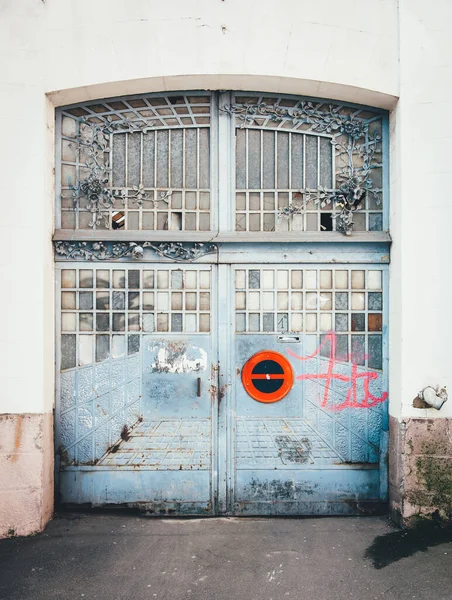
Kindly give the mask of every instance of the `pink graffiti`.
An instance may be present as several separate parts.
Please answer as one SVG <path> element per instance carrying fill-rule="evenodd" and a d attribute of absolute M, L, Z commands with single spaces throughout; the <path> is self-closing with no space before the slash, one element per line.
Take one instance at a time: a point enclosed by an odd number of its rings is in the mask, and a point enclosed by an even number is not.
<path fill-rule="evenodd" d="M 312 359 L 319 355 L 323 347 L 329 342 L 330 347 L 328 367 L 326 373 L 321 373 L 303 374 L 296 377 L 297 380 L 324 380 L 325 384 L 325 389 L 321 406 L 327 408 L 332 411 L 339 411 L 349 408 L 371 408 L 380 403 L 386 401 L 388 397 L 388 393 L 384 392 L 381 397 L 377 397 L 372 394 L 369 389 L 370 382 L 378 378 L 379 374 L 374 371 L 358 372 L 358 365 L 352 362 L 351 369 L 351 375 L 349 376 L 334 372 L 337 361 L 336 356 L 336 334 L 333 332 L 329 332 L 317 349 L 313 354 L 302 357 L 297 355 L 289 349 L 287 349 L 288 354 L 297 359 L 303 361 Z M 347 391 L 346 399 L 342 404 L 336 405 L 328 404 L 330 397 L 330 388 L 332 380 L 337 380 L 351 384 Z M 358 398 L 357 384 L 359 379 L 363 379 L 363 396 Z"/>

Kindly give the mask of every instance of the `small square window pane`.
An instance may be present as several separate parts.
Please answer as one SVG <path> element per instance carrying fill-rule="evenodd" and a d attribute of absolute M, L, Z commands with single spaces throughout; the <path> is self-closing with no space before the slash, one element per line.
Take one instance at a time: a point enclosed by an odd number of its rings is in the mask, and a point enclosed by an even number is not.
<path fill-rule="evenodd" d="M 94 335 L 81 335 L 79 338 L 79 365 L 81 366 L 91 364 L 93 363 L 93 349 Z"/>
<path fill-rule="evenodd" d="M 129 335 L 128 338 L 128 354 L 130 355 L 139 352 L 140 348 L 140 335 Z"/>
<path fill-rule="evenodd" d="M 157 331 L 164 332 L 168 331 L 168 314 L 158 314 L 157 317 Z"/>
<path fill-rule="evenodd" d="M 378 290 L 382 288 L 382 271 L 370 270 L 368 272 L 368 289 L 373 290 Z"/>
<path fill-rule="evenodd" d="M 245 289 L 246 287 L 246 271 L 242 270 L 236 270 L 235 275 L 235 283 L 236 289 Z"/>
<path fill-rule="evenodd" d="M 125 271 L 123 270 L 113 270 L 113 288 L 125 288 Z"/>
<path fill-rule="evenodd" d="M 210 289 L 210 271 L 200 271 L 199 275 L 200 283 L 200 288 L 203 289 Z"/>
<path fill-rule="evenodd" d="M 263 231 L 274 231 L 275 229 L 275 215 L 271 213 L 264 213 L 263 218 Z"/>
<path fill-rule="evenodd" d="M 330 270 L 321 270 L 320 273 L 320 288 L 323 289 L 331 289 L 332 287 L 332 271 Z"/>
<path fill-rule="evenodd" d="M 277 273 L 277 288 L 280 290 L 287 290 L 289 287 L 289 271 L 285 270 L 278 270 Z"/>
<path fill-rule="evenodd" d="M 112 306 L 113 310 L 124 310 L 125 308 L 125 292 L 112 291 Z"/>
<path fill-rule="evenodd" d="M 243 313 L 237 313 L 236 316 L 236 331 L 239 332 L 243 332 L 246 330 L 245 327 L 245 314 Z"/>
<path fill-rule="evenodd" d="M 61 286 L 64 288 L 76 288 L 76 271 L 74 270 L 70 270 L 64 269 L 62 270 L 61 279 Z"/>
<path fill-rule="evenodd" d="M 273 290 L 275 285 L 274 278 L 274 271 L 272 270 L 263 270 L 263 289 L 272 290 Z"/>
<path fill-rule="evenodd" d="M 173 292 L 171 295 L 171 306 L 172 310 L 182 310 L 182 293 L 178 292 Z"/>
<path fill-rule="evenodd" d="M 157 271 L 157 287 L 160 289 L 167 289 L 169 286 L 169 275 L 168 271 Z"/>
<path fill-rule="evenodd" d="M 323 313 L 325 314 L 320 314 L 320 318 L 319 316 L 320 322 L 320 331 L 323 332 L 327 332 L 332 330 L 332 317 L 331 313 Z"/>
<path fill-rule="evenodd" d="M 246 209 L 246 194 L 242 193 L 237 193 L 236 196 L 236 210 L 241 211 L 247 210 Z"/>
<path fill-rule="evenodd" d="M 207 192 L 201 192 L 200 195 L 199 208 L 202 210 L 208 210 L 210 207 L 210 194 Z"/>
<path fill-rule="evenodd" d="M 190 231 L 195 231 L 196 229 L 196 213 L 187 212 L 186 214 L 185 212 L 185 230 Z"/>
<path fill-rule="evenodd" d="M 110 307 L 109 302 L 109 292 L 97 292 L 96 295 L 96 306 L 97 310 L 109 310 Z"/>
<path fill-rule="evenodd" d="M 292 289 L 302 289 L 302 271 L 300 270 L 292 270 L 291 275 L 291 285 Z"/>
<path fill-rule="evenodd" d="M 171 316 L 171 331 L 174 332 L 182 332 L 182 313 L 172 313 Z"/>
<path fill-rule="evenodd" d="M 348 287 L 348 271 L 344 270 L 339 270 L 335 271 L 335 288 L 338 289 L 347 289 Z"/>
<path fill-rule="evenodd" d="M 178 290 L 183 288 L 183 271 L 181 270 L 173 270 L 171 273 L 171 288 L 174 290 Z"/>
<path fill-rule="evenodd" d="M 382 294 L 377 292 L 369 292 L 368 295 L 368 309 L 371 310 L 375 310 L 377 311 L 382 310 L 383 305 L 382 298 Z"/>
<path fill-rule="evenodd" d="M 331 310 L 332 308 L 332 294 L 323 292 L 320 295 L 320 309 L 323 310 Z"/>
<path fill-rule="evenodd" d="M 306 308 L 309 309 L 315 309 L 317 308 L 317 304 L 318 294 L 315 292 L 309 292 L 307 293 L 306 294 Z"/>
<path fill-rule="evenodd" d="M 200 310 L 203 311 L 205 310 L 208 311 L 210 310 L 210 293 L 208 292 L 201 292 L 200 295 Z"/>
<path fill-rule="evenodd" d="M 264 193 L 263 196 L 263 209 L 266 210 L 274 210 L 275 208 L 275 198 L 273 193 Z"/>
<path fill-rule="evenodd" d="M 167 292 L 158 292 L 157 295 L 157 309 L 160 310 L 169 310 L 169 296 Z"/>
<path fill-rule="evenodd" d="M 317 314 L 313 313 L 307 313 L 305 319 L 305 328 L 307 332 L 313 332 L 317 331 Z"/>
<path fill-rule="evenodd" d="M 154 310 L 154 293 L 152 292 L 143 292 L 143 307 L 142 305 L 143 310 Z"/>
<path fill-rule="evenodd" d="M 352 313 L 351 316 L 351 331 L 355 332 L 356 331 L 364 331 L 365 329 L 365 314 L 363 313 Z"/>
<path fill-rule="evenodd" d="M 186 314 L 185 317 L 185 331 L 188 332 L 195 332 L 197 331 L 197 327 L 196 320 L 197 318 L 195 314 Z"/>
<path fill-rule="evenodd" d="M 67 335 L 61 335 L 61 368 L 62 370 L 75 367 L 76 365 L 76 334 L 69 334 Z"/>
<path fill-rule="evenodd" d="M 383 227 L 383 223 L 382 214 L 380 213 L 369 213 L 369 231 L 382 231 Z"/>
<path fill-rule="evenodd" d="M 249 292 L 248 297 L 248 309 L 251 310 L 259 310 L 260 308 L 260 293 L 258 292 Z"/>
<path fill-rule="evenodd" d="M 185 287 L 188 289 L 195 289 L 197 286 L 197 272 L 193 270 L 187 270 L 185 273 Z"/>
<path fill-rule="evenodd" d="M 250 215 L 249 213 L 249 230 L 252 231 L 260 231 L 261 227 L 260 222 L 260 214 L 251 213 Z"/>
<path fill-rule="evenodd" d="M 143 329 L 144 332 L 154 332 L 155 328 L 154 321 L 154 314 L 150 313 L 144 313 L 142 317 Z"/>
<path fill-rule="evenodd" d="M 255 193 L 251 192 L 249 195 L 249 210 L 254 211 L 259 211 L 260 209 L 260 193 Z"/>
<path fill-rule="evenodd" d="M 62 292 L 61 297 L 61 308 L 64 309 L 76 309 L 76 292 Z"/>
<path fill-rule="evenodd" d="M 291 316 L 291 331 L 296 332 L 298 332 L 302 331 L 303 327 L 302 320 L 302 313 L 292 313 Z"/>
<path fill-rule="evenodd" d="M 110 326 L 110 315 L 107 313 L 97 313 L 96 316 L 96 330 L 99 331 L 105 332 L 109 330 Z"/>
<path fill-rule="evenodd" d="M 236 219 L 235 230 L 238 231 L 246 231 L 246 218 L 245 214 L 239 213 L 236 214 Z"/>
<path fill-rule="evenodd" d="M 273 332 L 274 330 L 274 313 L 270 313 L 266 312 L 267 313 L 263 313 L 263 331 L 266 332 Z"/>
<path fill-rule="evenodd" d="M 193 210 L 196 209 L 197 205 L 196 196 L 196 192 L 186 192 L 185 197 L 185 208 L 189 210 Z M 177 206 L 172 207 L 177 209 Z"/>
<path fill-rule="evenodd" d="M 194 292 L 187 292 L 185 296 L 185 309 L 188 310 L 196 310 L 197 306 L 197 294 Z"/>
<path fill-rule="evenodd" d="M 210 315 L 208 314 L 200 314 L 199 317 L 199 328 L 200 332 L 210 332 Z"/>
<path fill-rule="evenodd" d="M 263 292 L 263 309 L 266 310 L 270 310 L 275 308 L 274 303 L 274 293 L 272 292 Z"/>
<path fill-rule="evenodd" d="M 142 229 L 145 230 L 153 230 L 154 228 L 154 216 L 153 212 L 149 211 L 143 211 L 142 214 Z"/>
<path fill-rule="evenodd" d="M 382 368 L 382 335 L 369 335 L 368 338 L 368 362 L 369 368 L 381 370 Z"/>
<path fill-rule="evenodd" d="M 154 272 L 152 271 L 143 271 L 143 287 L 146 288 L 154 288 Z"/>
<path fill-rule="evenodd" d="M 335 294 L 335 309 L 338 310 L 347 310 L 348 308 L 348 292 L 338 292 L 336 293 Z"/>
<path fill-rule="evenodd" d="M 259 332 L 260 330 L 260 317 L 259 313 L 250 313 L 249 316 L 249 331 L 252 332 Z"/>
<path fill-rule="evenodd" d="M 92 288 L 93 286 L 93 271 L 91 270 L 86 270 L 82 269 L 79 273 L 79 287 L 84 288 Z"/>
<path fill-rule="evenodd" d="M 113 358 L 116 358 L 121 357 L 125 355 L 125 343 L 126 339 L 124 335 L 113 335 L 112 338 L 112 354 Z"/>
<path fill-rule="evenodd" d="M 84 310 L 89 310 L 93 309 L 93 292 L 79 292 L 79 309 Z"/>
<path fill-rule="evenodd" d="M 99 288 L 109 288 L 110 284 L 110 272 L 107 270 L 97 270 L 96 273 L 96 287 Z"/>
<path fill-rule="evenodd" d="M 341 332 L 348 331 L 348 314 L 346 313 L 336 313 L 335 318 L 335 331 L 337 332 Z"/>
<path fill-rule="evenodd" d="M 355 335 L 351 337 L 351 359 L 354 364 L 361 365 L 365 364 L 365 335 Z"/>
<path fill-rule="evenodd" d="M 96 357 L 96 362 L 100 362 L 104 360 L 108 359 L 109 355 L 110 345 L 110 335 L 96 335 L 96 347 L 95 351 Z"/>
<path fill-rule="evenodd" d="M 291 295 L 291 309 L 294 310 L 301 310 L 303 304 L 302 300 L 303 296 L 302 292 L 292 292 Z"/>
<path fill-rule="evenodd" d="M 140 331 L 140 315 L 137 313 L 129 313 L 129 331 Z"/>
<path fill-rule="evenodd" d="M 79 316 L 79 327 L 80 331 L 93 331 L 93 314 L 91 313 L 80 313 Z"/>
<path fill-rule="evenodd" d="M 128 295 L 128 309 L 131 310 L 138 310 L 140 307 L 140 293 L 138 292 L 129 292 Z"/>
<path fill-rule="evenodd" d="M 61 323 L 62 331 L 66 331 L 71 332 L 76 330 L 76 313 L 62 313 L 61 316 Z"/>
<path fill-rule="evenodd" d="M 351 296 L 351 309 L 354 310 L 364 310 L 365 308 L 365 293 L 352 293 Z"/>
<path fill-rule="evenodd" d="M 123 313 L 113 313 L 113 331 L 125 331 L 125 314 Z"/>
<path fill-rule="evenodd" d="M 306 231 L 317 231 L 319 230 L 318 221 L 318 215 L 314 213 L 307 213 L 306 216 Z"/>
<path fill-rule="evenodd" d="M 305 272 L 305 288 L 308 289 L 317 289 L 317 271 L 312 270 L 308 270 L 306 271 Z"/>
<path fill-rule="evenodd" d="M 382 331 L 382 314 L 380 313 L 369 313 L 368 316 L 368 331 L 373 332 L 377 332 Z"/>
<path fill-rule="evenodd" d="M 252 289 L 259 289 L 260 287 L 260 271 L 258 270 L 250 270 L 248 274 L 249 276 L 249 288 Z"/>
<path fill-rule="evenodd" d="M 364 289 L 365 287 L 365 271 L 361 270 L 353 270 L 351 273 L 351 285 L 352 289 Z"/>
<path fill-rule="evenodd" d="M 277 309 L 281 311 L 283 310 L 287 310 L 288 308 L 288 293 L 286 292 L 278 292 L 277 295 Z"/>

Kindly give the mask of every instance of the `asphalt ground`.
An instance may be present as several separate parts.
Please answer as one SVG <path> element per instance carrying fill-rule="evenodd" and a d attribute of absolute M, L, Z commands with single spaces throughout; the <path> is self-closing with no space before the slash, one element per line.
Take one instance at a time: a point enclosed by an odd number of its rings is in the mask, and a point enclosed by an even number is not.
<path fill-rule="evenodd" d="M 124 600 L 291 600 L 374 600 L 452 600 L 452 530 L 437 526 L 400 531 L 386 517 L 308 518 L 205 518 L 201 519 L 153 518 L 119 512 L 63 512 L 56 515 L 43 533 L 26 538 L 13 538 L 0 541 L 0 600 Z"/>

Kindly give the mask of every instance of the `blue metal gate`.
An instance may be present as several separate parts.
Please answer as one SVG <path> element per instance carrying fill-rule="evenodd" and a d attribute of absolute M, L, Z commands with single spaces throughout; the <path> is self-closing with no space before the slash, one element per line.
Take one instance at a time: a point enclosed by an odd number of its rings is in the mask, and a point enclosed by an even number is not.
<path fill-rule="evenodd" d="M 56 429 L 60 498 L 63 503 L 122 504 L 137 506 L 151 514 L 235 514 L 239 515 L 358 514 L 380 509 L 387 496 L 387 332 L 389 237 L 387 230 L 387 121 L 382 111 L 297 98 L 191 92 L 184 94 L 138 96 L 67 107 L 58 112 L 57 230 L 55 236 L 57 284 L 57 384 Z M 244 366 L 257 352 L 274 353 L 294 372 L 287 393 L 274 401 L 254 398 L 242 379 Z M 262 363 L 250 376 L 265 395 L 282 385 L 277 363 Z"/>

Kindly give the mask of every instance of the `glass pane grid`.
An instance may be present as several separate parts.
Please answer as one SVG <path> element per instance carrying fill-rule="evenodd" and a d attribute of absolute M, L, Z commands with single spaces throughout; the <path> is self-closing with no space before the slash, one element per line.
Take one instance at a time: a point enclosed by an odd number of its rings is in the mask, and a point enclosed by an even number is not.
<path fill-rule="evenodd" d="M 117 268 L 63 269 L 61 273 L 61 322 L 62 344 L 62 369 L 103 361 L 110 356 L 114 358 L 139 351 L 141 334 L 158 333 L 210 333 L 211 281 L 210 269 L 191 269 L 176 267 L 157 269 L 144 266 L 139 269 L 131 267 Z"/>
<path fill-rule="evenodd" d="M 350 360 L 359 365 L 367 365 L 376 369 L 382 369 L 383 291 L 383 273 L 381 269 L 341 268 L 332 269 L 298 268 L 279 268 L 246 267 L 235 270 L 235 296 L 236 332 L 246 334 L 308 333 L 318 335 L 320 339 L 334 331 L 338 356 L 344 360 Z"/>
<path fill-rule="evenodd" d="M 244 106 L 261 106 L 259 110 L 245 121 L 243 112 L 236 115 L 236 220 L 235 227 L 237 231 L 336 231 L 338 210 L 333 201 L 325 203 L 325 199 L 334 195 L 334 189 L 354 195 L 358 209 L 354 213 L 354 231 L 382 231 L 383 223 L 382 197 L 382 116 L 369 110 L 334 106 L 344 120 L 329 133 L 322 129 L 314 117 L 307 124 L 291 117 L 271 118 L 275 111 L 290 109 L 294 114 L 307 102 L 303 99 L 268 98 L 257 94 L 244 97 L 236 96 L 235 103 Z M 315 110 L 328 114 L 332 103 L 324 104 L 319 100 Z M 372 142 L 374 134 L 380 137 L 380 142 Z M 362 149 L 369 151 L 364 162 Z M 353 156 L 353 169 L 350 169 L 350 156 Z M 362 136 L 355 137 L 358 130 L 363 132 Z"/>
<path fill-rule="evenodd" d="M 211 109 L 210 96 L 170 96 L 150 97 L 82 105 L 74 109 L 62 109 L 61 156 L 61 228 L 66 229 L 103 229 L 210 231 L 210 129 Z M 102 201 L 108 196 L 112 199 L 102 203 L 102 218 L 93 223 L 92 205 L 99 193 Z"/>

